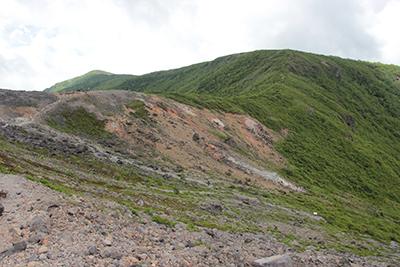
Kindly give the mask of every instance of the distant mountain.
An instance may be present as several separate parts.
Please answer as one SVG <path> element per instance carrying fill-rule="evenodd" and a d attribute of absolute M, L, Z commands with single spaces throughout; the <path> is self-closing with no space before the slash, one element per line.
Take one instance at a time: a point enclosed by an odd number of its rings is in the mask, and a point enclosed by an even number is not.
<path fill-rule="evenodd" d="M 89 75 L 81 79 L 78 85 L 61 87 L 66 91 L 73 90 L 80 86 L 94 90 L 116 89 L 143 92 L 156 92 L 160 95 L 194 106 L 234 113 L 249 114 L 267 127 L 278 131 L 285 136 L 284 140 L 276 142 L 273 146 L 289 160 L 287 166 L 279 170 L 280 174 L 303 186 L 313 194 L 322 196 L 350 194 L 364 199 L 372 206 L 376 205 L 387 212 L 379 212 L 376 216 L 388 216 L 387 227 L 391 228 L 391 234 L 381 232 L 382 226 L 376 225 L 376 236 L 400 236 L 400 152 L 400 66 L 366 62 L 288 50 L 273 50 L 271 51 L 257 51 L 226 56 L 214 60 L 173 70 L 156 72 L 140 76 L 123 76 L 112 79 L 113 75 Z M 323 205 L 314 208 L 325 214 L 328 221 L 334 224 L 345 224 L 349 229 L 362 232 L 370 224 L 374 224 L 373 220 L 361 220 L 355 215 L 340 216 L 337 211 L 341 207 Z M 47 91 L 58 91 L 51 88 Z"/>
<path fill-rule="evenodd" d="M 58 83 L 43 91 L 50 92 L 68 91 L 85 90 L 107 90 L 112 89 L 120 84 L 129 78 L 134 77 L 133 75 L 117 75 L 107 72 L 99 70 L 94 70 L 81 76 L 68 80 Z"/>

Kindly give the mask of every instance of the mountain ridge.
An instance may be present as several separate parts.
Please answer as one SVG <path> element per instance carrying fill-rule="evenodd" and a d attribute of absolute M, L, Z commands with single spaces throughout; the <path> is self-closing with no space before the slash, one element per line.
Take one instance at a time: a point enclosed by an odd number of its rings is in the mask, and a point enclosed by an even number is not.
<path fill-rule="evenodd" d="M 175 70 L 158 72 L 137 77 L 131 77 L 112 89 L 120 89 L 140 91 L 152 91 L 185 94 L 174 98 L 188 98 L 187 94 L 208 95 L 225 98 L 219 101 L 233 107 L 238 112 L 248 113 L 259 119 L 264 118 L 262 122 L 267 126 L 276 129 L 280 127 L 290 128 L 294 131 L 302 131 L 302 126 L 292 122 L 288 126 L 288 117 L 282 116 L 283 108 L 293 113 L 315 112 L 320 113 L 319 119 L 329 123 L 328 127 L 332 127 L 348 138 L 354 140 L 357 124 L 361 122 L 366 123 L 365 128 L 382 127 L 376 124 L 376 113 L 386 113 L 390 116 L 378 116 L 390 131 L 382 131 L 390 136 L 384 136 L 386 144 L 399 135 L 400 124 L 392 118 L 400 117 L 399 100 L 400 85 L 396 79 L 400 71 L 399 67 L 373 63 L 355 61 L 289 50 L 280 51 L 257 51 L 222 57 L 210 62 L 201 63 Z M 259 98 L 268 101 L 269 107 L 275 107 L 275 112 L 265 112 L 265 105 L 254 100 Z M 389 76 L 385 81 L 383 92 L 380 87 L 384 76 Z M 369 112 L 374 109 L 374 116 L 366 116 L 364 112 Z M 273 103 L 270 99 L 282 102 L 280 106 Z M 229 108 L 220 105 L 215 108 L 224 108 L 230 112 Z M 338 117 L 334 122 L 327 117 Z M 260 115 L 254 108 L 264 111 Z M 398 151 L 393 156 L 398 153 L 400 148 L 396 146 L 394 151 Z M 354 98 L 358 99 L 358 103 L 352 103 Z M 292 118 L 299 117 L 298 114 L 292 114 Z M 243 106 L 242 102 L 251 102 Z M 382 105 L 383 100 L 389 102 Z M 369 84 L 368 90 L 364 84 Z M 209 96 L 208 101 L 214 101 Z M 204 77 L 212 72 L 211 76 Z M 303 115 L 300 119 L 305 120 Z"/>
<path fill-rule="evenodd" d="M 400 215 L 396 210 L 400 201 L 398 190 L 400 190 L 400 145 L 398 138 L 400 131 L 400 67 L 378 63 L 372 63 L 289 50 L 261 50 L 220 57 L 213 61 L 196 64 L 178 69 L 153 73 L 127 79 L 114 89 L 132 90 L 146 92 L 156 92 L 160 95 L 197 107 L 249 115 L 255 118 L 268 128 L 288 134 L 284 139 L 276 143 L 276 148 L 289 160 L 289 166 L 281 169 L 281 173 L 305 188 L 319 194 L 331 193 L 338 194 L 345 192 L 367 199 L 372 203 L 379 203 L 387 208 L 397 221 Z M 360 230 L 367 225 L 359 226 L 348 223 L 349 228 Z M 343 221 L 340 217 L 332 215 L 331 219 L 339 224 Z"/>
<path fill-rule="evenodd" d="M 297 255 L 303 255 L 303 250 L 346 251 L 373 259 L 398 260 L 397 245 L 400 240 L 400 142 L 400 67 L 350 60 L 289 50 L 275 51 L 257 51 L 221 57 L 213 61 L 140 76 L 118 75 L 94 71 L 73 80 L 74 84 L 58 92 L 13 92 L 0 89 L 0 144 L 0 172 L 24 174 L 31 179 L 63 192 L 110 199 L 153 218 L 157 215 L 197 227 L 234 231 L 274 233 L 280 241 L 298 248 Z M 318 242 L 309 239 L 311 233 L 321 235 Z M 279 231 L 273 227 L 279 222 Z"/>

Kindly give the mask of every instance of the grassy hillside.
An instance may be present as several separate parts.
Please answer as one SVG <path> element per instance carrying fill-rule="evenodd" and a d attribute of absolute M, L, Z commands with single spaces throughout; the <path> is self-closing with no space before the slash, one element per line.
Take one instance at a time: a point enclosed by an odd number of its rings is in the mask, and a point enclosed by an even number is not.
<path fill-rule="evenodd" d="M 400 144 L 398 140 L 400 136 L 400 86 L 399 77 L 400 67 L 317 55 L 287 50 L 282 51 L 260 51 L 223 57 L 211 62 L 203 63 L 175 70 L 154 73 L 129 79 L 119 85 L 119 89 L 139 91 L 158 91 L 183 93 L 187 95 L 170 94 L 173 98 L 193 104 L 230 111 L 248 113 L 274 129 L 288 129 L 291 133 L 280 146 L 287 157 L 291 159 L 291 167 L 285 171 L 308 187 L 316 186 L 320 188 L 345 190 L 371 198 L 389 198 L 396 201 L 400 200 L 396 190 L 400 185 L 399 161 Z"/>
<path fill-rule="evenodd" d="M 280 51 L 258 51 L 222 57 L 215 60 L 178 69 L 127 78 L 122 82 L 111 88 L 138 91 L 155 91 L 179 101 L 197 106 L 239 113 L 247 113 L 259 120 L 268 127 L 287 133 L 287 137 L 275 146 L 289 161 L 290 165 L 285 169 L 280 170 L 281 174 L 303 186 L 317 199 L 313 202 L 305 202 L 300 195 L 295 198 L 297 205 L 303 205 L 305 209 L 313 210 L 323 214 L 329 223 L 352 231 L 371 235 L 377 238 L 400 240 L 400 68 L 396 66 L 365 62 L 287 50 Z M 348 202 L 352 197 L 363 200 L 363 205 L 350 205 Z M 325 204 L 325 199 L 330 199 L 330 204 Z"/>
<path fill-rule="evenodd" d="M 280 173 L 299 183 L 316 195 L 324 196 L 328 194 L 342 197 L 345 193 L 362 198 L 367 201 L 371 213 L 383 220 L 370 218 L 360 222 L 359 211 L 351 209 L 345 211 L 343 204 L 336 207 L 312 204 L 316 210 L 325 215 L 330 223 L 352 230 L 390 239 L 400 237 L 400 215 L 399 211 L 400 191 L 400 85 L 399 81 L 400 67 L 310 54 L 294 51 L 258 51 L 250 53 L 230 56 L 218 59 L 213 62 L 200 64 L 174 71 L 151 74 L 127 81 L 121 84 L 121 89 L 144 91 L 148 90 L 179 92 L 168 96 L 184 102 L 227 111 L 248 113 L 258 119 L 268 127 L 275 129 L 286 129 L 290 134 L 277 147 L 289 159 L 290 165 Z"/>
<path fill-rule="evenodd" d="M 68 80 L 58 83 L 49 88 L 45 89 L 44 91 L 48 92 L 71 91 L 75 91 L 79 89 L 90 90 L 107 90 L 112 89 L 117 86 L 123 82 L 128 78 L 135 77 L 132 75 L 117 75 L 110 73 L 98 70 L 94 70 L 81 76 Z"/>

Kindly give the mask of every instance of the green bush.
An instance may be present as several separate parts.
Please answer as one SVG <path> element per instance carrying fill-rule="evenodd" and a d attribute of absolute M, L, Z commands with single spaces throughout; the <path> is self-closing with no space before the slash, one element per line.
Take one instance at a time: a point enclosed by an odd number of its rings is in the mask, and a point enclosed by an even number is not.
<path fill-rule="evenodd" d="M 114 177 L 116 180 L 120 180 L 122 178 L 121 174 L 117 173 L 115 173 Z"/>
<path fill-rule="evenodd" d="M 173 192 L 178 195 L 180 192 L 178 188 L 174 187 L 173 188 Z"/>
<path fill-rule="evenodd" d="M 133 214 L 136 216 L 140 216 L 139 215 L 138 211 L 130 207 L 129 208 L 129 209 L 132 213 Z"/>

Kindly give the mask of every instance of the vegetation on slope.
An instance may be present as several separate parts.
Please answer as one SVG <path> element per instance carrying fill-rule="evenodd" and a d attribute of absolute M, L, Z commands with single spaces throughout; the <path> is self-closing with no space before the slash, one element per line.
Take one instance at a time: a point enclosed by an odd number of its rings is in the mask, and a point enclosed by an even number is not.
<path fill-rule="evenodd" d="M 400 67 L 311 54 L 288 50 L 281 51 L 259 51 L 222 57 L 213 61 L 173 70 L 153 73 L 127 79 L 112 89 L 159 92 L 178 101 L 202 107 L 239 113 L 247 113 L 262 122 L 266 126 L 287 133 L 287 138 L 275 145 L 285 157 L 289 159 L 290 164 L 288 168 L 281 170 L 282 175 L 302 185 L 314 195 L 321 197 L 328 195 L 339 196 L 346 194 L 364 199 L 366 207 L 364 212 L 371 212 L 372 216 L 361 213 L 353 213 L 346 207 L 315 202 L 310 206 L 325 216 L 329 223 L 357 232 L 369 234 L 378 238 L 400 240 L 400 196 L 400 145 L 398 141 L 400 136 Z"/>
<path fill-rule="evenodd" d="M 73 134 L 80 133 L 96 137 L 102 137 L 109 136 L 109 133 L 105 129 L 105 122 L 97 119 L 96 115 L 87 111 L 84 107 L 80 107 L 80 108 L 72 111 L 68 109 L 64 109 L 56 115 L 51 117 L 48 121 L 48 125 L 60 131 Z"/>
<path fill-rule="evenodd" d="M 383 192 L 393 200 L 400 201 L 394 189 L 399 187 L 398 163 L 400 146 L 398 142 L 400 123 L 398 119 L 400 110 L 400 85 L 397 81 L 396 73 L 400 73 L 400 67 L 354 61 L 290 51 L 258 51 L 242 55 L 234 55 L 229 63 L 221 66 L 195 87 L 189 90 L 177 85 L 174 91 L 189 93 L 200 93 L 200 95 L 170 93 L 165 95 L 189 104 L 239 113 L 249 113 L 271 128 L 278 129 L 288 129 L 292 133 L 280 145 L 286 156 L 291 159 L 292 166 L 286 173 L 310 186 L 314 184 L 319 187 L 335 188 L 360 194 L 373 198 L 379 198 Z M 178 74 L 178 70 L 151 75 L 143 76 L 134 80 L 154 80 L 163 85 L 162 73 L 167 83 Z M 143 90 L 168 91 L 165 87 L 157 87 L 153 84 L 149 88 L 131 87 L 131 90 L 139 91 Z M 199 68 L 198 73 L 204 72 L 205 63 L 187 68 Z M 363 176 L 366 182 L 360 183 L 358 176 Z M 217 65 L 218 60 L 207 65 Z M 186 68 L 180 71 L 186 75 Z"/>
<path fill-rule="evenodd" d="M 204 95 L 188 95 L 168 94 L 174 99 L 211 108 L 248 113 L 258 119 L 268 127 L 276 129 L 286 129 L 291 133 L 277 146 L 290 161 L 291 166 L 281 172 L 291 180 L 294 179 L 313 193 L 324 194 L 332 193 L 340 195 L 346 192 L 367 199 L 371 206 L 376 205 L 384 208 L 390 218 L 385 226 L 367 221 L 355 228 L 362 232 L 373 232 L 372 228 L 389 230 L 391 238 L 399 239 L 400 233 L 399 222 L 400 157 L 399 131 L 400 85 L 398 81 L 399 67 L 373 63 L 355 61 L 291 51 L 281 51 L 273 53 L 269 51 L 260 51 L 245 55 L 232 66 L 224 66 L 189 92 L 196 92 Z M 327 217 L 334 224 L 345 224 L 349 219 L 350 214 L 344 217 L 340 216 L 340 211 L 332 210 Z M 263 65 L 259 62 L 271 62 L 270 65 Z M 149 88 L 153 90 L 160 90 L 164 88 Z M 178 93 L 183 88 L 177 88 Z M 218 98 L 204 96 L 212 95 Z"/>

